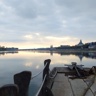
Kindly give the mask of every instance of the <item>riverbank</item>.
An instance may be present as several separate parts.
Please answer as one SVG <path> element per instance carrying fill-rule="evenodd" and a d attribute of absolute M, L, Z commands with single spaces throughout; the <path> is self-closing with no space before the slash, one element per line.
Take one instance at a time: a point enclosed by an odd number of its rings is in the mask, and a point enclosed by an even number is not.
<path fill-rule="evenodd" d="M 31 51 L 44 52 L 54 52 L 52 53 L 59 52 L 63 52 L 68 53 L 81 52 L 96 52 L 95 48 L 94 50 L 90 49 L 59 49 L 47 50 L 34 49 L 32 50 L 28 50 Z M 26 51 L 28 51 L 27 49 Z"/>

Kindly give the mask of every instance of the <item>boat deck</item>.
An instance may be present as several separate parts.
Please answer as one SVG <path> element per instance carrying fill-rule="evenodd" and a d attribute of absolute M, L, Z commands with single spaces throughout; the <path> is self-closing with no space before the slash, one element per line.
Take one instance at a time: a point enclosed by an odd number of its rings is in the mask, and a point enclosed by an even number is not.
<path fill-rule="evenodd" d="M 47 88 L 48 86 L 51 90 L 54 96 L 96 96 L 96 76 L 94 75 L 90 75 L 85 78 L 86 77 L 82 78 L 78 78 L 73 76 L 75 78 L 71 78 L 72 76 L 73 75 L 69 75 L 75 72 L 73 71 L 69 72 L 71 71 L 66 67 L 55 67 L 56 72 L 57 70 L 57 74 L 54 78 L 50 78 L 47 83 Z M 84 69 L 88 71 L 90 69 L 86 68 Z"/>

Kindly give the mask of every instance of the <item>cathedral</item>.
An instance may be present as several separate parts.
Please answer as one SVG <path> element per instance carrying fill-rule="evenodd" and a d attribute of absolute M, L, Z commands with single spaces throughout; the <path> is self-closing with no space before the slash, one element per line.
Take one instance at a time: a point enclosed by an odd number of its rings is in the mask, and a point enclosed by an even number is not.
<path fill-rule="evenodd" d="M 82 46 L 83 44 L 81 39 L 80 42 L 75 46 Z"/>

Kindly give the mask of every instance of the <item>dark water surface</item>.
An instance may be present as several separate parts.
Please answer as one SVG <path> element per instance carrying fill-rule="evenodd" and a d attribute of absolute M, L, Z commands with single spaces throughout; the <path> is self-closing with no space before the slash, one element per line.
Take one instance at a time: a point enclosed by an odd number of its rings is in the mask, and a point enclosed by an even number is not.
<path fill-rule="evenodd" d="M 76 63 L 81 64 L 85 66 L 85 67 L 89 67 L 96 66 L 96 53 L 57 53 L 59 52 L 55 53 L 43 53 L 28 51 L 19 51 L 21 52 L 10 53 L 12 52 L 3 53 L 5 52 L 0 52 L 0 87 L 6 84 L 13 84 L 14 82 L 13 78 L 14 74 L 21 72 L 25 70 L 31 71 L 32 72 L 32 76 L 33 76 L 41 71 L 44 67 L 44 60 L 47 59 L 51 59 L 50 71 L 53 67 L 58 66 L 64 66 L 64 64 L 71 64 L 71 62 L 78 62 Z M 31 80 L 29 88 L 29 96 L 35 96 L 36 93 L 39 88 L 42 81 L 42 74 L 41 74 L 35 78 Z"/>

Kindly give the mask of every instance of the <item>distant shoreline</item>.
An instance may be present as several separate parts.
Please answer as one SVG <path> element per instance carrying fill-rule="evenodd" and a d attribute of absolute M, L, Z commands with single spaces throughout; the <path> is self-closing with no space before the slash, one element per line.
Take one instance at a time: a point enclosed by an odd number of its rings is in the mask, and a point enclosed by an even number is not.
<path fill-rule="evenodd" d="M 47 50 L 46 49 L 42 50 L 38 49 L 33 49 L 35 50 L 31 50 L 29 51 L 33 51 L 46 52 L 66 52 L 64 53 L 68 52 L 66 53 L 70 52 L 68 53 L 73 52 L 96 52 L 96 49 L 92 50 L 93 49 L 59 49 Z M 27 49 L 27 51 L 28 51 L 28 50 Z"/>

